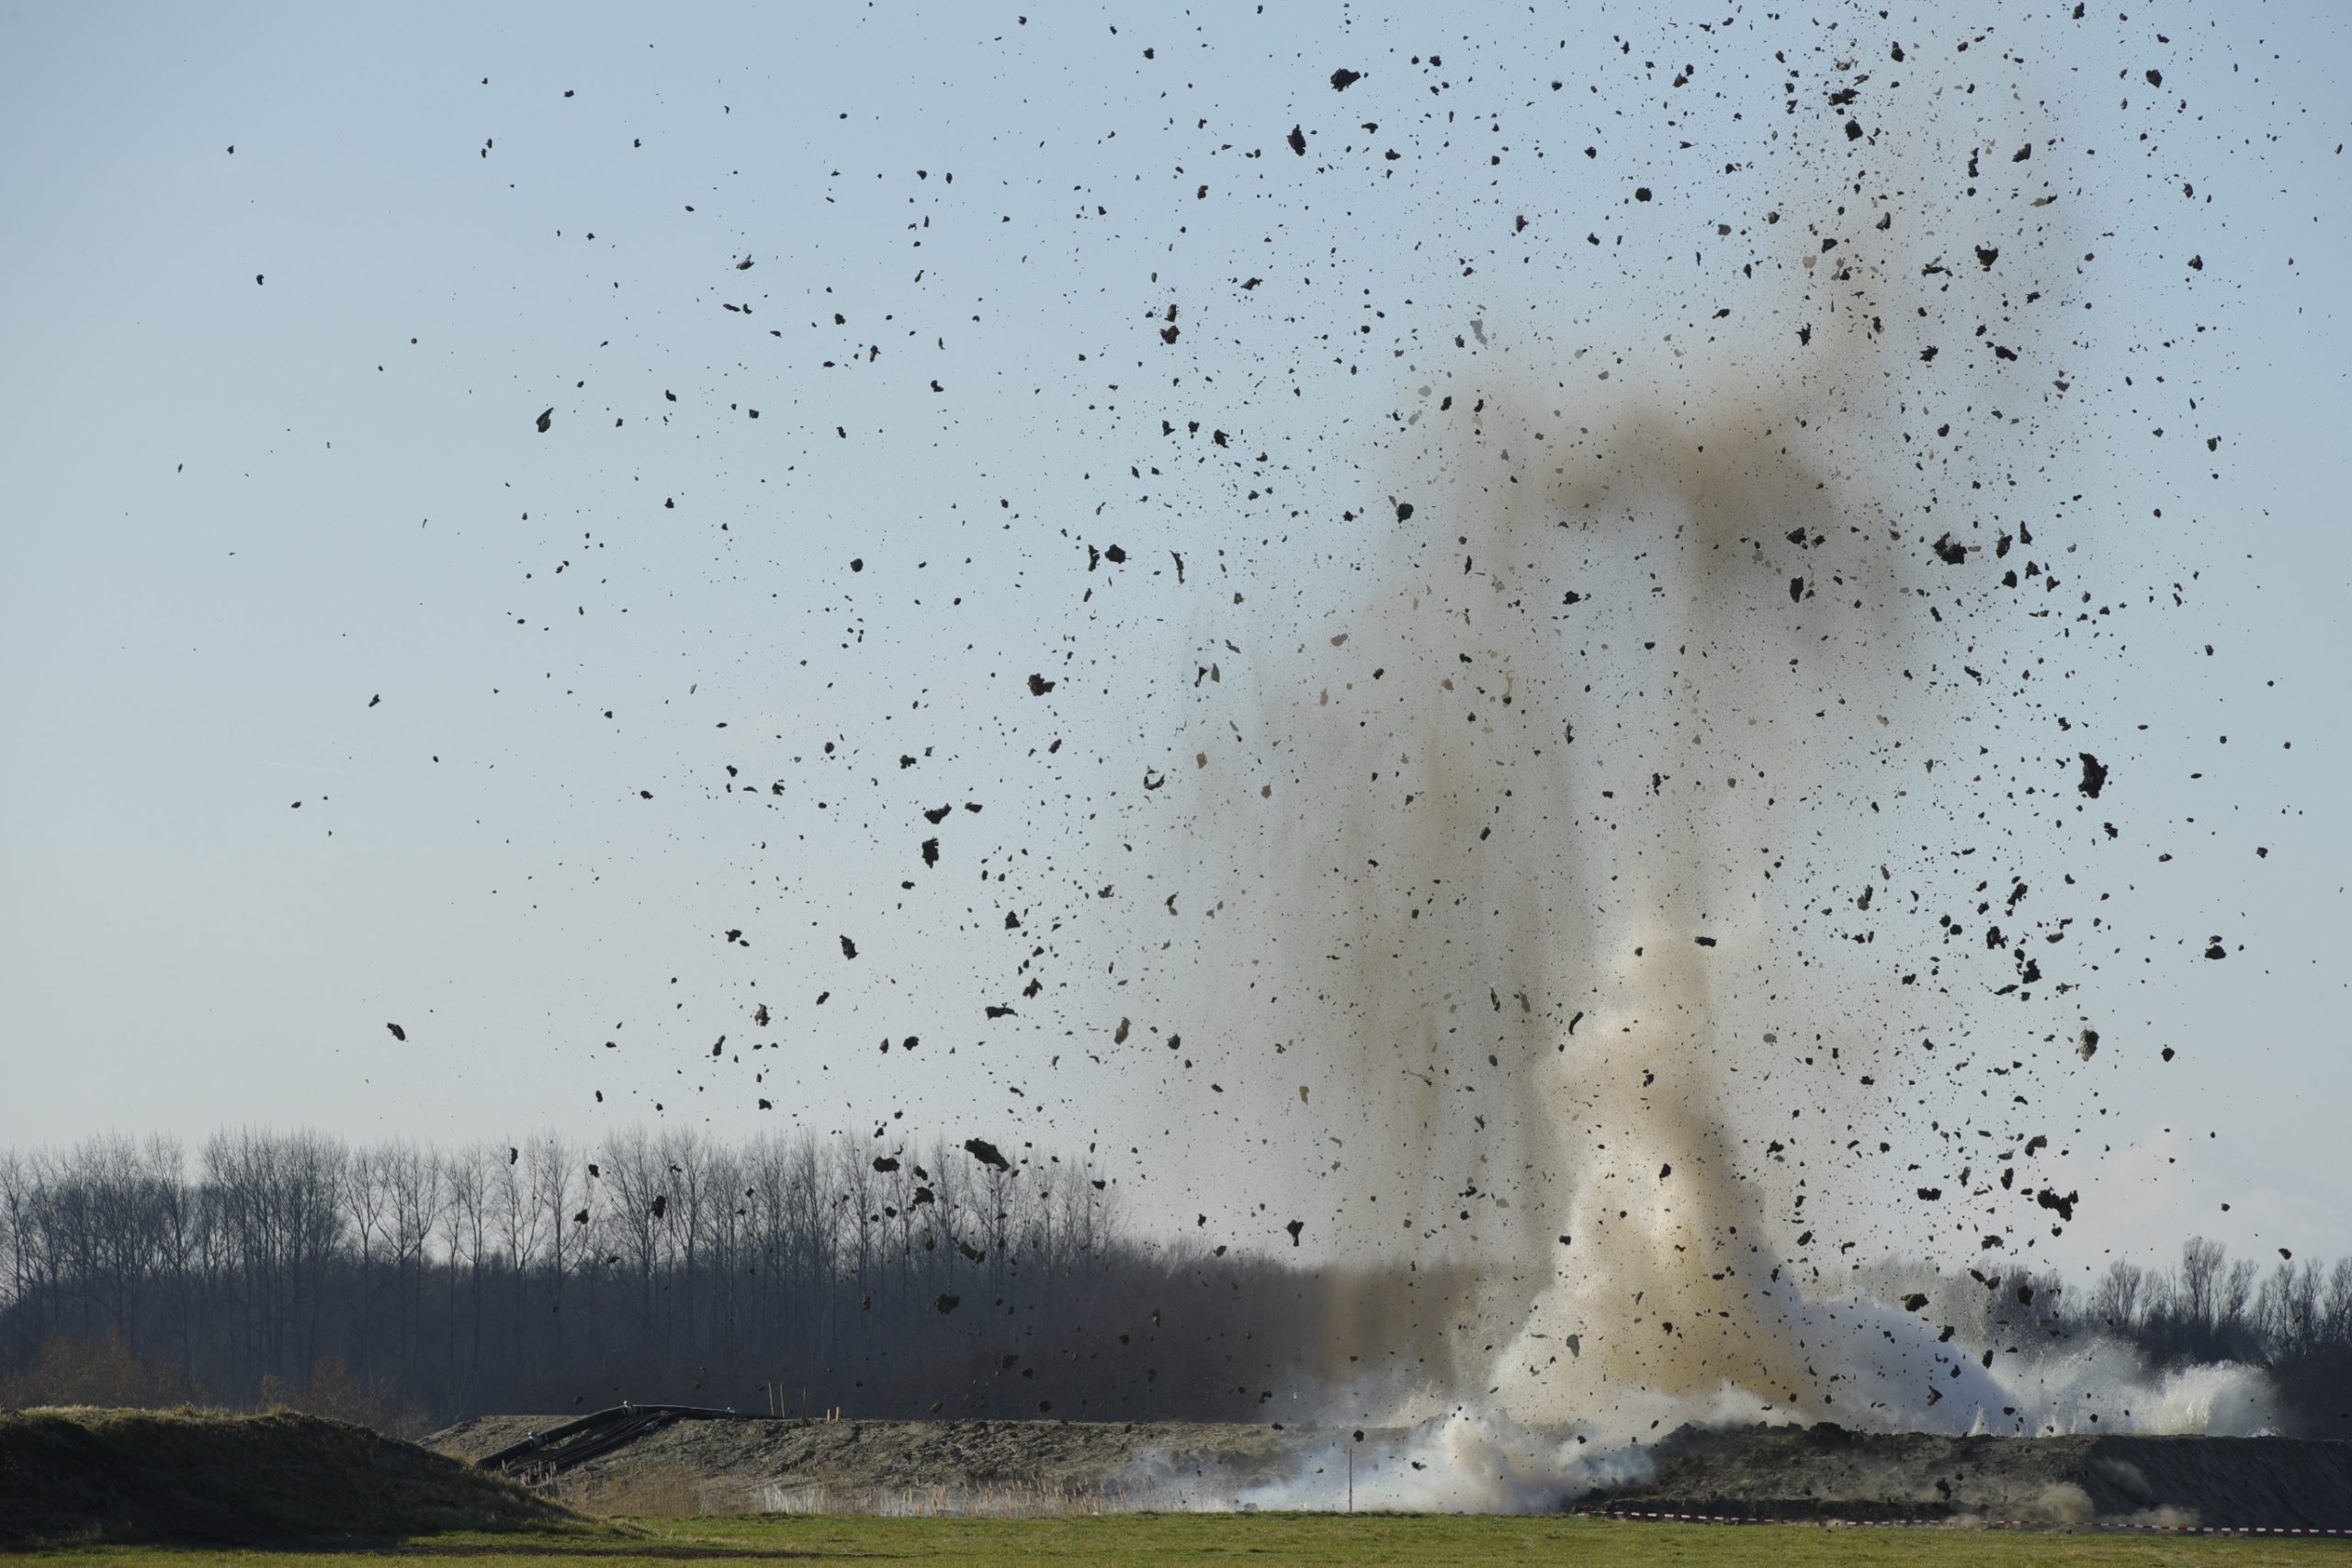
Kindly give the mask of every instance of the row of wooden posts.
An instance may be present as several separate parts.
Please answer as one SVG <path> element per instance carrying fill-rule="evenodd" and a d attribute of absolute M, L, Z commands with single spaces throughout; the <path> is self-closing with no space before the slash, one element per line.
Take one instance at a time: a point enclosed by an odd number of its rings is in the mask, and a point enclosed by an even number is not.
<path fill-rule="evenodd" d="M 771 1382 L 762 1384 L 771 1416 L 780 1417 L 791 1415 L 789 1391 L 775 1382 Z M 845 1406 L 827 1406 L 820 1418 L 828 1422 L 842 1419 Z M 807 1418 L 808 1392 L 804 1386 L 799 1392 L 799 1408 L 801 1418 Z"/>

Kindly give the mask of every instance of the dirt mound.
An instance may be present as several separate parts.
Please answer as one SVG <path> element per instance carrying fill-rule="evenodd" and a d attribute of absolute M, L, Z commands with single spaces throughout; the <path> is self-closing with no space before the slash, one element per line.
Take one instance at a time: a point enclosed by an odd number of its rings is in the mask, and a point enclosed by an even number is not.
<path fill-rule="evenodd" d="M 1826 1424 L 1807 1427 L 1677 1431 L 1657 1446 L 1651 1478 L 1584 1499 L 1585 1507 L 1781 1518 L 2013 1519 L 2052 1525 L 2127 1521 L 2237 1526 L 2344 1528 L 2352 1525 L 2352 1442 L 2315 1439 L 2155 1436 L 2014 1438 L 1859 1433 Z"/>
<path fill-rule="evenodd" d="M 1192 1495 L 1279 1478 L 1294 1464 L 1306 1435 L 1238 1424 L 826 1420 L 741 1416 L 673 1422 L 568 1469 L 567 1479 L 582 1486 L 643 1471 L 679 1471 L 735 1495 L 743 1507 L 814 1506 L 819 1497 L 854 1507 L 862 1497 L 925 1491 L 977 1495 L 1016 1486 L 1116 1502 L 1179 1504 Z M 501 1416 L 464 1422 L 424 1440 L 443 1453 L 474 1461 L 562 1425 L 564 1417 Z"/>
<path fill-rule="evenodd" d="M 2352 1441 L 2177 1437 L 1994 1438 L 1851 1432 L 1828 1424 L 1808 1427 L 1679 1430 L 1654 1446 L 1649 1479 L 1577 1498 L 1565 1484 L 1554 1506 L 1800 1519 L 2018 1520 L 2055 1527 L 2101 1522 L 2352 1528 Z M 566 1469 L 565 1484 L 590 1490 L 647 1474 L 690 1475 L 726 1508 L 899 1509 L 933 1498 L 946 1509 L 1021 1493 L 1083 1507 L 1222 1507 L 1254 1486 L 1339 1472 L 1340 1450 L 1353 1447 L 1360 1467 L 1397 1467 L 1424 1450 L 1422 1433 L 1383 1428 L 1354 1437 L 1339 1429 L 1185 1423 L 820 1421 L 737 1416 L 658 1425 Z M 491 1416 L 461 1424 L 425 1440 L 445 1453 L 474 1461 L 563 1425 L 564 1416 Z"/>
<path fill-rule="evenodd" d="M 448 1530 L 523 1529 L 576 1521 L 568 1511 L 467 1464 L 356 1426 L 288 1412 L 263 1416 L 75 1408 L 0 1413 L 0 1543 L 193 1541 L 255 1545 L 419 1535 Z"/>

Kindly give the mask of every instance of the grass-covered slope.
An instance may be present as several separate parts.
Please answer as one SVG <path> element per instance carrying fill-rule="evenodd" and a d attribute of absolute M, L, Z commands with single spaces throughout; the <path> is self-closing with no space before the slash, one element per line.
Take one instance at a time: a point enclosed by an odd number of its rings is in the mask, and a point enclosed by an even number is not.
<path fill-rule="evenodd" d="M 542 1528 L 573 1521 L 568 1512 L 454 1459 L 347 1424 L 291 1413 L 243 1416 L 208 1412 L 67 1408 L 0 1413 L 0 1547 L 35 1543 L 170 1541 L 270 1544 Z"/>

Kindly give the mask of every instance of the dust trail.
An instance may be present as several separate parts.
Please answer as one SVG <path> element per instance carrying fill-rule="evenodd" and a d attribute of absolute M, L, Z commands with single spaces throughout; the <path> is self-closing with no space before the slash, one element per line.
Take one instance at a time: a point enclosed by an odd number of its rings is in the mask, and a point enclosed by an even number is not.
<path fill-rule="evenodd" d="M 1876 497 L 1840 476 L 1805 428 L 1805 406 L 1768 386 L 1612 392 L 1603 415 L 1531 378 L 1484 388 L 1437 486 L 1397 507 L 1378 591 L 1331 626 L 1265 694 L 1290 807 L 1223 916 L 1265 950 L 1294 1006 L 1300 1086 L 1335 1130 L 1322 1196 L 1336 1214 L 1342 1257 L 1472 1262 L 1470 1287 L 1429 1303 L 1418 1341 L 1387 1352 L 1479 1366 L 1498 1408 L 1524 1421 L 1588 1416 L 1618 1395 L 1705 1395 L 1732 1383 L 1777 1406 L 1835 1407 L 1764 1224 L 1772 1184 L 1731 1132 L 1778 1053 L 1772 1039 L 1824 1010 L 1783 992 L 1776 869 L 1788 853 L 1792 800 L 1827 773 L 1807 750 L 1871 758 L 1900 705 L 1901 617 L 1898 560 Z M 1865 1072 L 1872 1046 L 1849 1041 L 1815 1048 Z M 1224 1032 L 1263 1031 L 1242 997 Z"/>
<path fill-rule="evenodd" d="M 1814 925 L 1798 900 L 1841 854 L 1865 869 L 1940 721 L 1911 699 L 1911 642 L 1930 617 L 1932 496 L 1903 461 L 1898 361 L 1882 329 L 1923 271 L 1945 296 L 1995 287 L 1928 263 L 1871 213 L 1898 207 L 1936 254 L 1938 220 L 1898 200 L 1917 173 L 1891 143 L 1867 202 L 1780 152 L 1787 207 L 1846 214 L 1854 243 L 1833 270 L 1793 231 L 1757 274 L 1777 325 L 1805 319 L 1804 369 L 1755 336 L 1591 350 L 1476 321 L 1477 350 L 1431 374 L 1449 396 L 1383 457 L 1389 494 L 1348 544 L 1370 586 L 1297 628 L 1295 652 L 1260 664 L 1233 732 L 1262 749 L 1271 812 L 1198 784 L 1193 879 L 1215 881 L 1224 985 L 1207 1030 L 1253 1091 L 1255 1124 L 1305 1164 L 1283 1197 L 1317 1218 L 1317 1245 L 1340 1262 L 1409 1263 L 1405 1295 L 1342 1314 L 1332 1337 L 1351 1357 L 1333 1408 L 1411 1421 L 1454 1410 L 1531 1427 L 1573 1422 L 1614 1448 L 1670 1416 L 1962 1425 L 2017 1402 L 1987 1371 L 1904 1312 L 1807 1298 L 1796 1265 L 1871 1235 L 1879 1196 L 1849 1151 L 1901 1133 L 1884 1089 L 1905 1036 L 1941 1004 L 1851 956 L 1870 935 Z M 1940 142 L 1932 127 L 1909 144 L 1923 162 Z"/>

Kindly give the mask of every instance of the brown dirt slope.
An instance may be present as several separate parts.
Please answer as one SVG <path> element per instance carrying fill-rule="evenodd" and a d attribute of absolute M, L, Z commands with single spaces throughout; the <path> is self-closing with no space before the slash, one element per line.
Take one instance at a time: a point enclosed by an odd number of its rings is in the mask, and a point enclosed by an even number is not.
<path fill-rule="evenodd" d="M 1786 1518 L 2011 1518 L 2055 1525 L 2103 1520 L 2239 1526 L 2352 1528 L 2352 1442 L 2318 1439 L 2135 1436 L 2011 1438 L 1856 1433 L 1826 1424 L 1807 1428 L 1680 1429 L 1657 1446 L 1652 1478 L 1587 1500 L 1584 1506 Z"/>
<path fill-rule="evenodd" d="M 2023 1520 L 2052 1526 L 2103 1521 L 2352 1529 L 2352 1442 L 2313 1439 L 2084 1436 L 2032 1438 L 1850 1432 L 1827 1423 L 1809 1428 L 1680 1429 L 1655 1446 L 1651 1478 L 1580 1499 L 1583 1507 L 1786 1518 Z M 1012 1485 L 1099 1496 L 1106 1506 L 1218 1506 L 1252 1483 L 1297 1474 L 1351 1443 L 1340 1430 L 1181 1423 L 812 1421 L 752 1417 L 677 1422 L 582 1465 L 573 1477 L 587 1485 L 652 1472 L 690 1474 L 749 1508 L 800 1489 L 822 1489 L 828 1506 L 858 1508 L 896 1494 L 933 1489 L 972 1495 Z M 488 1416 L 425 1439 L 444 1452 L 471 1460 L 560 1424 L 560 1416 Z M 1394 1461 L 1414 1448 L 1414 1433 L 1384 1429 L 1366 1432 L 1359 1459 Z"/>
<path fill-rule="evenodd" d="M 746 1417 L 678 1422 L 580 1467 L 577 1477 L 589 1483 L 639 1468 L 673 1467 L 720 1484 L 810 1486 L 874 1491 L 939 1487 L 967 1492 L 1017 1483 L 1096 1492 L 1139 1484 L 1146 1479 L 1176 1485 L 1191 1475 L 1214 1474 L 1228 1481 L 1271 1480 L 1283 1473 L 1302 1435 L 1233 1424 L 984 1421 L 906 1422 Z M 565 1416 L 500 1416 L 471 1420 L 426 1438 L 425 1443 L 446 1454 L 472 1461 L 560 1424 Z"/>
<path fill-rule="evenodd" d="M 363 1427 L 289 1412 L 251 1416 L 216 1413 L 69 1408 L 0 1413 L 0 1544 L 174 1541 L 267 1545 L 474 1530 L 536 1529 L 576 1520 L 567 1511 L 461 1462 Z"/>

